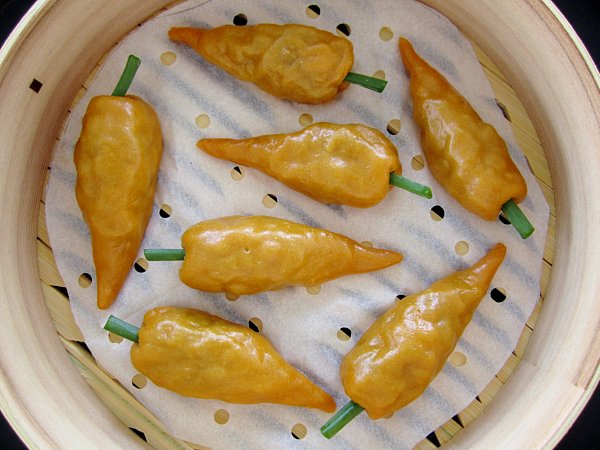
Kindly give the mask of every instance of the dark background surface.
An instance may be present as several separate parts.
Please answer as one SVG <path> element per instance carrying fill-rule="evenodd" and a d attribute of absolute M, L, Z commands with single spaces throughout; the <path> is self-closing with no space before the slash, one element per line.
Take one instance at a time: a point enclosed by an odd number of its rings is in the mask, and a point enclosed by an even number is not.
<path fill-rule="evenodd" d="M 600 0 L 553 0 L 572 25 L 586 46 L 596 64 L 600 63 L 600 15 L 598 11 L 600 6 Z M 594 433 L 600 425 L 600 394 L 597 390 L 579 418 L 557 448 L 561 450 L 580 449 L 600 449 L 600 443 Z M 0 0 L 0 43 L 4 42 L 13 28 L 27 11 L 33 2 L 32 0 Z M 0 415 L 0 448 L 20 450 L 26 448 L 7 423 Z"/>

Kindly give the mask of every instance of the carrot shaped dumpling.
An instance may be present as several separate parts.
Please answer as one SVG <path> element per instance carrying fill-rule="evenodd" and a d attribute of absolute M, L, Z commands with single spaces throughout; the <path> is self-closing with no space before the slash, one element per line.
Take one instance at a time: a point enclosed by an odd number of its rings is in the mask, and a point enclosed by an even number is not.
<path fill-rule="evenodd" d="M 231 25 L 226 25 L 211 29 L 180 27 L 170 28 L 169 37 L 172 41 L 186 43 L 206 60 L 218 66 L 240 80 L 252 82 L 261 89 L 275 96 L 303 103 L 314 104 L 332 101 L 347 85 L 344 79 L 352 67 L 354 58 L 352 45 L 349 40 L 309 26 L 290 24 L 283 25 L 267 24 L 240 27 Z"/>
<path fill-rule="evenodd" d="M 347 205 L 357 207 L 370 207 L 380 202 L 390 190 L 389 179 L 391 171 L 400 174 L 402 170 L 396 149 L 389 139 L 376 129 L 358 124 L 341 125 L 329 123 L 315 123 L 295 133 L 267 135 L 238 140 L 232 139 L 201 139 L 197 144 L 200 149 L 213 156 L 257 169 L 280 181 L 289 187 L 323 203 Z"/>
<path fill-rule="evenodd" d="M 133 265 L 151 215 L 155 188 L 162 151 L 162 136 L 159 120 L 153 108 L 141 98 L 129 95 L 125 96 L 99 96 L 92 98 L 83 119 L 83 127 L 74 152 L 74 160 L 77 171 L 76 197 L 84 218 L 90 229 L 93 257 L 96 273 L 98 308 L 105 309 L 113 303 Z"/>
<path fill-rule="evenodd" d="M 421 131 L 421 142 L 428 166 L 436 180 L 467 210 L 487 220 L 493 220 L 497 218 L 503 205 L 511 199 L 518 203 L 527 196 L 526 182 L 509 155 L 505 141 L 499 135 L 493 126 L 483 121 L 463 96 L 457 92 L 443 76 L 417 55 L 412 46 L 406 39 L 400 38 L 399 45 L 401 56 L 410 78 L 410 88 L 413 104 L 413 116 Z"/>
<path fill-rule="evenodd" d="M 320 409 L 329 413 L 336 408 L 333 398 L 286 361 L 282 357 L 266 338 L 247 327 L 233 323 L 199 310 L 173 307 L 158 307 L 147 312 L 138 333 L 138 343 L 132 345 L 130 355 L 133 366 L 158 386 L 185 396 L 207 399 L 213 399 L 242 404 L 271 403 Z"/>
<path fill-rule="evenodd" d="M 347 395 L 356 403 L 364 408 L 372 419 L 387 417 L 419 397 L 442 369 L 487 290 L 496 271 L 504 259 L 506 248 L 503 244 L 497 244 L 483 258 L 472 266 L 433 283 L 428 289 L 400 300 L 389 310 L 376 320 L 360 339 L 356 346 L 344 357 L 340 370 L 342 382 Z"/>
<path fill-rule="evenodd" d="M 279 289 L 291 285 L 314 286 L 341 276 L 378 270 L 400 262 L 403 255 L 394 251 L 366 247 L 340 234 L 281 219 L 264 216 L 231 216 L 223 218 L 201 222 L 188 229 L 182 236 L 182 245 L 185 251 L 185 258 L 180 270 L 180 279 L 189 287 L 210 292 L 224 292 L 237 295 L 254 294 L 262 291 Z"/>

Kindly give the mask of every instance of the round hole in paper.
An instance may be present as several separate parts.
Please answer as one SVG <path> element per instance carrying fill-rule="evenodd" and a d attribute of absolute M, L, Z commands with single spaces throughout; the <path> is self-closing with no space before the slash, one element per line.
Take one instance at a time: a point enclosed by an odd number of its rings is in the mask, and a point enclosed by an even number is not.
<path fill-rule="evenodd" d="M 503 288 L 493 288 L 491 292 L 490 293 L 491 298 L 496 302 L 499 303 L 503 302 L 507 297 L 506 290 Z"/>
<path fill-rule="evenodd" d="M 386 76 L 385 71 L 381 70 L 378 70 L 371 75 L 375 78 L 377 78 L 383 80 L 387 79 L 386 78 Z"/>
<path fill-rule="evenodd" d="M 379 31 L 379 36 L 382 41 L 389 41 L 393 38 L 394 34 L 391 28 L 387 26 L 383 26 Z"/>
<path fill-rule="evenodd" d="M 233 24 L 237 26 L 245 26 L 248 22 L 247 16 L 244 14 L 240 13 L 233 17 Z"/>
<path fill-rule="evenodd" d="M 344 23 L 340 23 L 336 28 L 338 34 L 344 36 L 350 36 L 351 32 L 351 28 L 348 24 Z"/>
<path fill-rule="evenodd" d="M 506 225 L 511 225 L 511 224 L 510 220 L 506 217 L 502 211 L 501 211 L 499 215 L 499 221 Z"/>
<path fill-rule="evenodd" d="M 321 288 L 321 285 L 316 285 L 312 286 L 306 287 L 306 291 L 310 294 L 312 295 L 316 295 L 320 292 Z"/>
<path fill-rule="evenodd" d="M 165 219 L 169 218 L 172 214 L 172 207 L 166 203 L 161 205 L 159 211 L 159 215 L 160 217 Z"/>
<path fill-rule="evenodd" d="M 83 273 L 79 276 L 78 281 L 79 287 L 86 288 L 90 286 L 92 282 L 92 278 L 90 274 L 88 273 Z"/>
<path fill-rule="evenodd" d="M 226 424 L 229 420 L 230 416 L 228 411 L 224 409 L 219 409 L 215 411 L 214 416 L 214 420 L 217 424 L 222 425 Z"/>
<path fill-rule="evenodd" d="M 238 166 L 234 166 L 236 167 L 233 167 L 230 173 L 232 179 L 236 181 L 241 181 L 245 176 L 245 171 L 242 167 Z"/>
<path fill-rule="evenodd" d="M 456 351 L 451 354 L 449 358 L 449 362 L 454 366 L 456 367 L 460 367 L 464 366 L 467 362 L 467 358 L 465 354 L 461 352 L 457 351 Z"/>
<path fill-rule="evenodd" d="M 307 113 L 304 113 L 300 115 L 298 120 L 301 126 L 306 127 L 312 124 L 314 120 L 312 115 Z"/>
<path fill-rule="evenodd" d="M 469 251 L 469 244 L 465 241 L 460 241 L 455 244 L 455 251 L 458 255 L 462 256 L 466 255 Z"/>
<path fill-rule="evenodd" d="M 235 301 L 240 297 L 239 295 L 226 292 L 225 295 L 226 299 L 230 301 Z"/>
<path fill-rule="evenodd" d="M 160 56 L 160 60 L 163 65 L 168 66 L 172 65 L 176 60 L 177 57 L 175 53 L 170 51 L 164 51 Z"/>
<path fill-rule="evenodd" d="M 364 241 L 360 242 L 361 245 L 365 247 L 372 248 L 373 246 L 372 242 L 368 241 Z"/>
<path fill-rule="evenodd" d="M 198 127 L 204 129 L 210 126 L 211 122 L 210 116 L 208 114 L 202 113 L 204 114 L 200 114 L 195 118 L 195 122 Z"/>
<path fill-rule="evenodd" d="M 396 294 L 396 299 L 399 300 L 401 300 L 405 298 L 407 296 L 403 294 L 398 294 L 397 296 Z"/>
<path fill-rule="evenodd" d="M 307 429 L 305 425 L 301 423 L 296 423 L 292 428 L 291 433 L 294 438 L 300 440 L 305 438 L 307 434 Z"/>
<path fill-rule="evenodd" d="M 263 205 L 267 208 L 273 208 L 277 205 L 277 201 L 278 201 L 276 196 L 272 194 L 267 194 L 263 197 L 262 201 Z"/>
<path fill-rule="evenodd" d="M 143 375 L 141 374 L 137 374 L 133 376 L 131 381 L 133 386 L 138 389 L 143 389 L 147 384 L 147 378 Z"/>
<path fill-rule="evenodd" d="M 148 261 L 144 258 L 139 258 L 134 264 L 134 269 L 139 273 L 143 273 L 147 271 L 149 267 L 149 265 Z"/>
<path fill-rule="evenodd" d="M 321 10 L 319 6 L 315 4 L 311 5 L 309 5 L 306 9 L 306 15 L 310 18 L 315 19 L 319 17 L 321 12 Z"/>
<path fill-rule="evenodd" d="M 413 170 L 418 171 L 423 169 L 424 167 L 424 159 L 423 155 L 417 155 L 412 158 L 411 162 L 411 166 Z"/>
<path fill-rule="evenodd" d="M 441 221 L 445 216 L 445 212 L 443 208 L 439 205 L 436 205 L 431 208 L 430 213 L 431 218 L 435 221 Z"/>
<path fill-rule="evenodd" d="M 109 343 L 110 342 L 114 344 L 118 344 L 122 342 L 123 342 L 124 338 L 114 333 L 110 332 L 108 334 Z"/>
<path fill-rule="evenodd" d="M 249 328 L 256 332 L 258 332 L 262 331 L 263 327 L 263 323 L 260 318 L 254 317 L 249 320 Z"/>
<path fill-rule="evenodd" d="M 387 126 L 387 130 L 389 134 L 393 135 L 397 135 L 400 131 L 401 127 L 401 123 L 400 119 L 393 119 L 388 122 Z"/>
<path fill-rule="evenodd" d="M 351 339 L 352 334 L 350 329 L 346 327 L 342 327 L 338 330 L 337 335 L 337 337 L 340 341 L 345 342 Z"/>

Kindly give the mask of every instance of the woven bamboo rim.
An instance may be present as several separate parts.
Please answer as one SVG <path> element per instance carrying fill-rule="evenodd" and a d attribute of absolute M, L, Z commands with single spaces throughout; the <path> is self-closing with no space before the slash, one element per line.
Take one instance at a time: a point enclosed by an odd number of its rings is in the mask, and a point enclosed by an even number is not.
<path fill-rule="evenodd" d="M 525 328 L 521 341 L 505 367 L 475 403 L 437 431 L 435 438 L 446 447 L 499 447 L 508 443 L 515 448 L 547 447 L 557 442 L 579 413 L 600 379 L 598 319 L 600 288 L 595 278 L 600 256 L 593 251 L 599 239 L 595 230 L 600 222 L 595 176 L 600 170 L 600 119 L 599 74 L 572 29 L 552 4 L 543 0 L 492 2 L 424 1 L 450 18 L 462 31 L 483 49 L 478 55 L 501 103 L 509 110 L 517 137 L 551 205 L 551 219 L 545 257 L 542 299 Z M 149 443 L 156 447 L 190 447 L 166 434 L 152 416 L 105 373 L 78 342 L 82 337 L 72 321 L 67 299 L 54 286 L 61 286 L 49 247 L 40 205 L 48 161 L 70 105 L 97 62 L 129 30 L 171 2 L 165 1 L 106 1 L 94 6 L 66 0 L 38 1 L 0 52 L 0 91 L 2 118 L 0 125 L 1 224 L 0 229 L 0 312 L 6 321 L 0 331 L 0 407 L 26 443 L 33 447 L 134 448 L 145 444 L 126 427 L 144 430 Z M 33 78 L 43 83 L 38 93 L 29 88 Z M 432 448 L 431 441 L 422 441 L 419 448 Z M 522 108 L 510 86 L 514 88 L 527 111 Z M 545 152 L 541 152 L 536 129 Z M 97 396 L 83 380 L 90 382 Z"/>

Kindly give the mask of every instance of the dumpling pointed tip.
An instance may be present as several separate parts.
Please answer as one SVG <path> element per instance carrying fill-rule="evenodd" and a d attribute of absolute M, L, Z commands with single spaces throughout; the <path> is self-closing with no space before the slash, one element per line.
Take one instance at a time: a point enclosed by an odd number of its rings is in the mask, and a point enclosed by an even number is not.
<path fill-rule="evenodd" d="M 331 396 L 328 395 L 328 397 L 322 404 L 319 408 L 321 410 L 328 413 L 332 413 L 335 412 L 336 408 L 336 404 L 334 400 Z"/>
<path fill-rule="evenodd" d="M 507 249 L 503 243 L 497 243 L 477 262 L 467 270 L 477 273 L 487 279 L 488 279 L 487 283 L 491 282 L 492 278 L 504 260 Z"/>
<path fill-rule="evenodd" d="M 496 243 L 487 253 L 482 259 L 487 261 L 494 260 L 498 260 L 498 266 L 502 262 L 505 256 L 507 251 L 507 247 L 502 243 Z"/>
<path fill-rule="evenodd" d="M 174 42 L 180 42 L 188 44 L 192 46 L 200 37 L 204 33 L 203 29 L 188 27 L 172 27 L 168 32 L 169 39 Z"/>
<path fill-rule="evenodd" d="M 501 243 L 497 243 L 490 249 L 489 253 L 496 253 L 496 254 L 504 256 L 506 254 L 507 248 L 505 244 Z"/>
<path fill-rule="evenodd" d="M 366 247 L 361 246 L 357 248 L 357 257 L 356 262 L 357 268 L 357 272 L 363 272 L 372 271 L 385 268 L 399 263 L 403 260 L 403 256 L 401 253 L 391 250 Z"/>
<path fill-rule="evenodd" d="M 116 298 L 116 296 L 106 292 L 102 292 L 100 289 L 97 295 L 97 305 L 98 309 L 105 310 L 109 308 L 114 302 Z"/>
<path fill-rule="evenodd" d="M 408 70 L 422 60 L 417 54 L 414 49 L 411 43 L 405 37 L 399 37 L 399 48 L 402 60 L 407 70 Z"/>
<path fill-rule="evenodd" d="M 197 142 L 196 146 L 201 150 L 209 154 L 214 156 L 219 157 L 223 149 L 227 143 L 235 142 L 231 139 L 214 138 L 212 139 L 201 139 Z"/>

